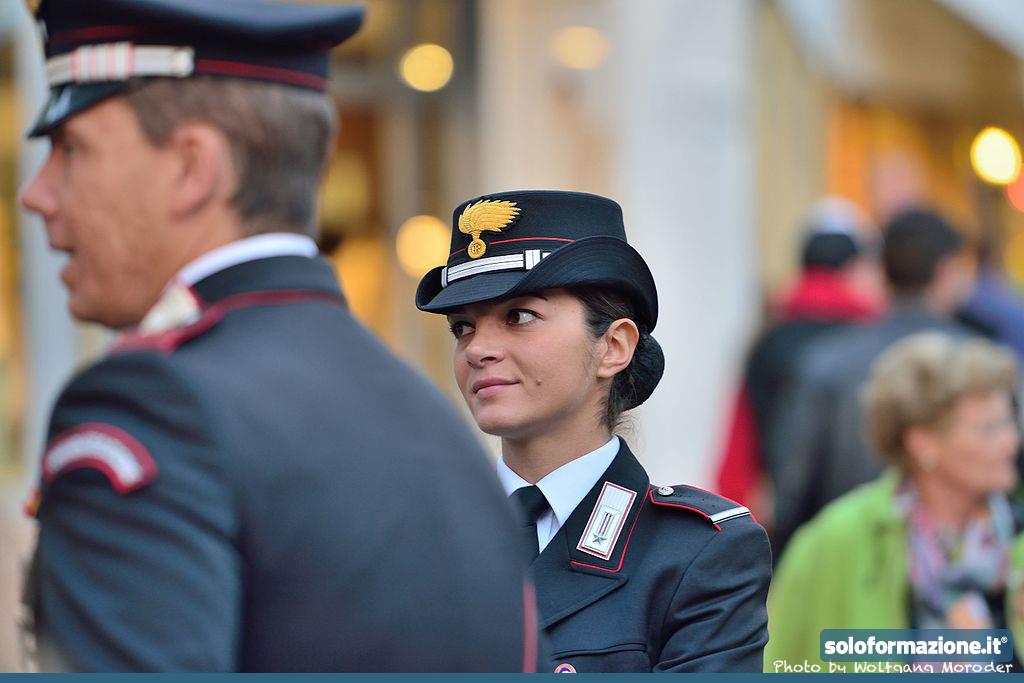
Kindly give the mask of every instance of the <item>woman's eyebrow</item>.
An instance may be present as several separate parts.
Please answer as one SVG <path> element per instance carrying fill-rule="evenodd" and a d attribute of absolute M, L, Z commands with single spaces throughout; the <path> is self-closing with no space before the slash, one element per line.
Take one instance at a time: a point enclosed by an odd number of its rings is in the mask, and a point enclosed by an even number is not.
<path fill-rule="evenodd" d="M 548 301 L 547 297 L 541 294 L 532 294 L 528 295 L 525 295 L 511 299 L 510 298 L 509 303 L 521 302 L 525 300 L 534 298 L 543 300 Z"/>

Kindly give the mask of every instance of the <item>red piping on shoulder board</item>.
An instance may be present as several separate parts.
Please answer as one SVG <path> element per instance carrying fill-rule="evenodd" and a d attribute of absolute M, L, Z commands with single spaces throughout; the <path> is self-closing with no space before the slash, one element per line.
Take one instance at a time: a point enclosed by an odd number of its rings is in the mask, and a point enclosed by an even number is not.
<path fill-rule="evenodd" d="M 721 527 L 711 519 L 711 518 L 706 512 L 692 507 L 679 504 L 656 500 L 654 496 L 654 489 L 650 488 L 648 496 L 652 503 L 656 505 L 689 510 L 696 513 L 701 516 L 705 517 L 714 527 L 717 531 L 721 531 Z"/>
<path fill-rule="evenodd" d="M 200 335 L 213 327 L 222 320 L 227 313 L 244 308 L 268 305 L 281 305 L 308 302 L 322 302 L 344 305 L 344 298 L 336 294 L 311 290 L 281 290 L 243 293 L 225 299 L 209 306 L 195 323 L 170 330 L 161 334 L 149 335 L 129 333 L 124 336 L 111 351 L 112 354 L 148 349 L 155 350 L 164 354 L 169 354 L 187 341 Z"/>
<path fill-rule="evenodd" d="M 629 545 L 630 541 L 647 499 L 643 497 L 639 508 L 632 524 L 623 549 L 618 566 L 614 569 L 610 569 L 590 564 L 575 561 L 571 561 L 572 565 L 580 566 L 610 573 L 616 573 L 620 571 L 623 565 Z"/>
<path fill-rule="evenodd" d="M 698 486 L 687 484 L 686 486 L 726 500 L 738 507 L 748 507 L 733 499 Z M 752 511 L 749 511 L 749 515 L 754 522 L 759 523 Z M 652 496 L 652 502 L 658 503 Z"/>

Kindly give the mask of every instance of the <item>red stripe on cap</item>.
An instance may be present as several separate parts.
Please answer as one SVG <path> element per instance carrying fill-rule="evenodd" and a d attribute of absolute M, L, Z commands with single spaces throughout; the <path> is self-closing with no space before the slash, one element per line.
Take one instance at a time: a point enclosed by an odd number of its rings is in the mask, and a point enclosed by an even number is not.
<path fill-rule="evenodd" d="M 249 77 L 263 79 L 320 90 L 326 90 L 327 83 L 326 79 L 309 73 L 291 70 L 230 61 L 205 59 L 196 60 L 195 71 L 204 73 L 229 76 Z"/>
<path fill-rule="evenodd" d="M 543 237 L 529 237 L 527 238 L 517 238 L 513 239 L 488 242 L 488 246 L 517 242 L 528 241 L 556 241 L 566 243 L 571 243 L 575 240 L 565 238 Z M 449 258 L 466 250 L 464 248 L 453 252 L 449 256 Z"/>
<path fill-rule="evenodd" d="M 97 39 L 126 38 L 153 32 L 152 28 L 128 25 L 118 26 L 100 26 L 62 31 L 49 36 L 48 41 L 51 44 L 57 43 L 87 41 Z"/>

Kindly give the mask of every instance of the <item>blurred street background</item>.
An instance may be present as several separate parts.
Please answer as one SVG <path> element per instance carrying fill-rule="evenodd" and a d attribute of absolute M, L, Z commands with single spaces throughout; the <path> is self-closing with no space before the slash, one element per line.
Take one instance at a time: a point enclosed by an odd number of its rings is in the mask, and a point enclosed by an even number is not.
<path fill-rule="evenodd" d="M 488 192 L 532 188 L 579 190 L 611 196 L 623 206 L 629 238 L 646 258 L 658 283 L 662 313 L 655 335 L 666 351 L 666 374 L 659 390 L 638 412 L 626 437 L 656 482 L 713 485 L 746 352 L 798 269 L 808 209 L 823 196 L 844 196 L 877 226 L 903 208 L 924 203 L 938 210 L 1019 287 L 1024 287 L 1024 184 L 1018 140 L 1024 133 L 1024 3 L 981 0 L 369 0 L 366 27 L 337 52 L 332 86 L 342 129 L 321 204 L 322 251 L 335 263 L 355 314 L 396 352 L 424 371 L 462 408 L 451 374 L 451 338 L 443 318 L 418 312 L 411 302 L 420 275 L 446 259 L 452 208 L 465 199 Z M 49 408 L 74 369 L 104 351 L 108 333 L 70 320 L 58 274 L 62 259 L 49 253 L 41 223 L 18 209 L 18 188 L 46 156 L 47 142 L 26 142 L 23 134 L 45 95 L 39 40 L 21 0 L 0 0 L 0 671 L 20 670 L 15 627 L 21 569 L 30 551 L 32 524 L 19 512 L 33 480 Z"/>

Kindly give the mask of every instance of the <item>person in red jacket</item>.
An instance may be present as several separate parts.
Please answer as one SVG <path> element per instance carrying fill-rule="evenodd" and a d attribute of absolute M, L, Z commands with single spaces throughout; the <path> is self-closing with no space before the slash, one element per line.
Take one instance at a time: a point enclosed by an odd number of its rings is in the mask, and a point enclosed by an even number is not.
<path fill-rule="evenodd" d="M 810 210 L 807 235 L 803 243 L 800 275 L 774 309 L 773 321 L 755 342 L 747 359 L 741 385 L 734 400 L 716 476 L 717 492 L 750 507 L 765 525 L 771 524 L 772 454 L 767 452 L 762 438 L 773 416 L 773 412 L 806 344 L 818 335 L 842 326 L 876 319 L 884 307 L 884 285 L 874 231 L 855 204 L 839 197 L 827 197 L 817 202 Z"/>

